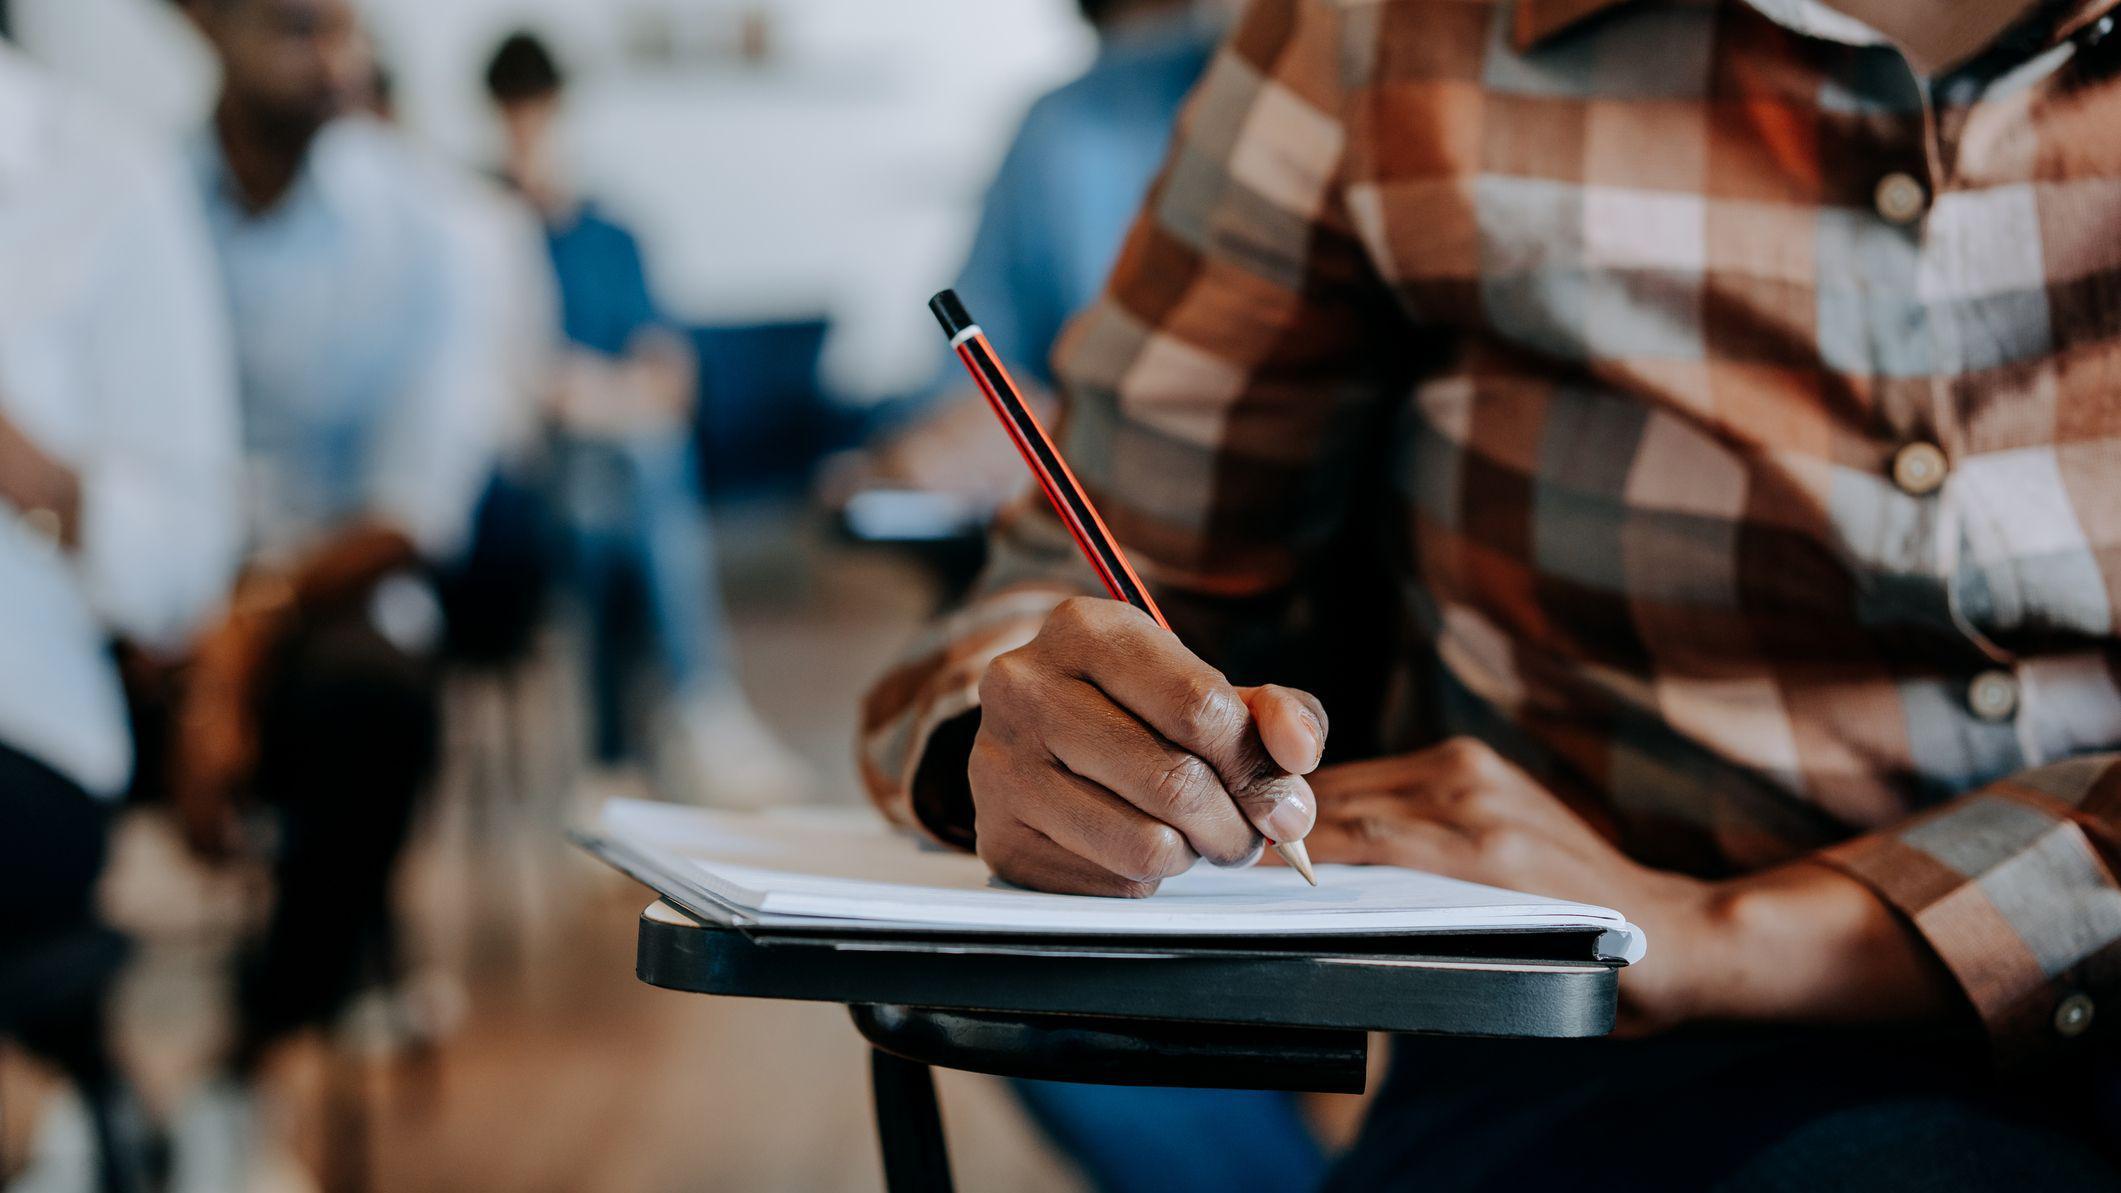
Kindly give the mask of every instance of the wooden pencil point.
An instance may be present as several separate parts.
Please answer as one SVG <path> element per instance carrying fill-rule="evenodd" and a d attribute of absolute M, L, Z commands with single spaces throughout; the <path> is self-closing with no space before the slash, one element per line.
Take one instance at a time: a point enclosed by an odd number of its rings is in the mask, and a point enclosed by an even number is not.
<path fill-rule="evenodd" d="M 1276 844 L 1275 849 L 1285 862 L 1298 872 L 1313 888 L 1319 885 L 1305 845 L 1301 840 Z"/>

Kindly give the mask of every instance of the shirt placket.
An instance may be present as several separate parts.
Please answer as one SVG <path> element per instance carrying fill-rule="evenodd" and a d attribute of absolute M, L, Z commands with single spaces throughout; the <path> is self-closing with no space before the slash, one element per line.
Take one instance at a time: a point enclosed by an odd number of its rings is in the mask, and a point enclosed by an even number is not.
<path fill-rule="evenodd" d="M 1949 102 L 1941 104 L 1938 85 L 1917 73 L 1902 53 L 1893 51 L 1899 71 L 1891 84 L 1917 99 L 1906 140 L 1885 154 L 1871 193 L 1872 216 L 1910 240 L 1915 266 L 1912 295 L 1927 342 L 1927 368 L 1918 405 L 1886 419 L 1898 440 L 1887 455 L 1886 472 L 1900 500 L 1916 503 L 1922 558 L 1907 561 L 1936 585 L 1946 618 L 1956 634 L 1985 660 L 1966 680 L 1958 702 L 1964 715 L 1979 723 L 2013 723 L 2023 759 L 2033 756 L 2023 728 L 2021 688 L 2014 655 L 1990 637 L 1967 612 L 1961 585 L 1965 521 L 1964 494 L 1951 482 L 1966 446 L 1956 393 L 1969 368 L 1969 349 L 1955 302 L 1965 300 L 1953 257 L 1960 247 L 1944 240 L 1965 230 L 1935 220 L 1937 205 L 1964 177 L 1956 152 L 1963 143 L 1964 110 L 1956 111 L 1957 125 L 1947 128 Z"/>
<path fill-rule="evenodd" d="M 1946 296 L 1923 296 L 1936 367 L 1929 379 L 1930 421 L 1935 444 L 1904 444 L 1896 458 L 1896 480 L 1903 490 L 1913 491 L 1902 465 L 1915 453 L 1922 457 L 1912 474 L 1935 500 L 1934 525 L 1936 560 L 1944 585 L 1948 613 L 1957 632 L 1987 659 L 1987 665 L 1968 678 L 1963 698 L 1965 712 L 1977 721 L 2013 726 L 2024 765 L 2039 765 L 2046 756 L 2025 710 L 2019 657 L 1996 642 L 1967 611 L 1960 568 L 1967 518 L 1980 513 L 1964 506 L 1968 496 L 1948 483 L 1964 443 L 1961 397 L 1972 366 L 1964 327 Z M 2008 113 L 1982 104 L 1990 88 L 2016 71 L 2039 69 L 2043 55 L 2036 53 L 2006 64 L 2002 74 L 1976 75 L 1966 71 L 1934 81 L 1913 77 L 1921 97 L 1923 159 L 1928 175 L 1927 200 L 1922 217 L 1911 225 L 1920 259 L 1933 275 L 1951 262 L 1931 259 L 1935 254 L 1970 256 L 1961 245 L 1937 243 L 1938 230 L 1930 217 L 1938 201 L 1972 176 L 1961 156 L 1968 145 L 1996 142 L 1996 135 L 1972 136 L 1980 121 L 2006 118 Z M 2097 16 L 2074 36 L 2080 51 L 2105 39 L 2114 28 L 2111 16 Z M 1944 235 L 1982 235 L 1983 229 L 1953 226 Z M 2047 79 L 2019 77 L 2014 86 L 2043 86 Z"/>

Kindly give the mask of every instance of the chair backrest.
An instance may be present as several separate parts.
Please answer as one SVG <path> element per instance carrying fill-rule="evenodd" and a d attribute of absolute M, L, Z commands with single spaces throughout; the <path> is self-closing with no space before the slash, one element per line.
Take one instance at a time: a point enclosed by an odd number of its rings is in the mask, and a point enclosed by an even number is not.
<path fill-rule="evenodd" d="M 697 431 L 706 490 L 716 496 L 741 495 L 801 484 L 820 455 L 841 445 L 847 416 L 825 395 L 819 370 L 829 323 L 820 317 L 776 322 L 694 328 L 691 335 L 700 363 L 701 397 Z"/>

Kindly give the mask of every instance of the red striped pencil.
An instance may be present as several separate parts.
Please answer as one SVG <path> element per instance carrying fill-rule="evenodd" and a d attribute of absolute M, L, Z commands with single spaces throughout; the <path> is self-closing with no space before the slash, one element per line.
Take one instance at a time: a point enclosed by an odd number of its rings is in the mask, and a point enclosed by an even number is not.
<path fill-rule="evenodd" d="M 1141 609 L 1168 631 L 1171 627 L 1041 424 L 1024 400 L 978 324 L 972 318 L 954 290 L 945 290 L 931 298 L 929 307 L 1056 512 L 1112 597 Z M 1303 841 L 1280 842 L 1268 841 L 1288 864 L 1314 886 L 1318 884 Z"/>

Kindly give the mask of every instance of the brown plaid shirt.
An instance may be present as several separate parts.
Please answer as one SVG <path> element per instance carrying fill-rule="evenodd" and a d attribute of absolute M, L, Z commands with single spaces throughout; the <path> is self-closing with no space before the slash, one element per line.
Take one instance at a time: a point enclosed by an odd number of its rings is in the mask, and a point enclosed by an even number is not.
<path fill-rule="evenodd" d="M 1429 655 L 1426 730 L 1479 734 L 1551 784 L 1644 861 L 1705 874 L 1733 874 L 1814 855 L 1869 883 L 1925 934 L 2012 1060 L 2068 1060 L 2121 1033 L 2121 79 L 2121 36 L 2100 9 L 2041 9 L 1968 67 L 1933 81 L 1916 77 L 1899 51 L 1802 0 L 1257 0 L 1202 84 L 1103 301 L 1073 326 L 1057 361 L 1069 404 L 1062 447 L 1189 644 L 1237 674 L 1252 647 L 1323 619 L 1305 581 L 1339 572 L 1354 544 L 1377 545 L 1411 658 Z M 986 660 L 1027 640 L 1060 594 L 1095 590 L 1088 570 L 1034 495 L 997 532 L 995 562 L 972 604 L 938 626 L 870 696 L 862 754 L 867 779 L 887 813 L 912 818 L 909 787 L 929 732 L 972 707 Z"/>

